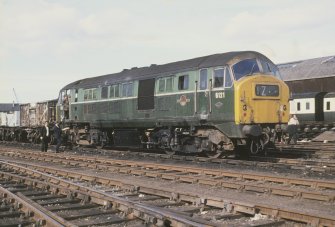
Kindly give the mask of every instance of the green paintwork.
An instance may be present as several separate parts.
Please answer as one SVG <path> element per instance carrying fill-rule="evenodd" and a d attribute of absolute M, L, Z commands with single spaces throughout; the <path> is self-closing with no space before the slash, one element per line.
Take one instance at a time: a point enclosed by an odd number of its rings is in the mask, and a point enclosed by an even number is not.
<path fill-rule="evenodd" d="M 211 96 L 208 90 L 197 90 L 197 105 L 195 108 L 195 81 L 199 81 L 199 71 L 192 71 L 175 74 L 174 78 L 173 91 L 166 93 L 158 93 L 158 78 L 156 78 L 155 93 L 155 108 L 152 110 L 138 110 L 137 103 L 137 97 L 132 97 L 113 99 L 101 99 L 101 88 L 98 88 L 97 96 L 97 100 L 84 102 L 84 89 L 78 89 L 77 102 L 75 102 L 75 91 L 71 89 L 70 110 L 70 120 L 74 122 L 90 122 L 92 127 L 117 128 L 121 127 L 142 128 L 152 128 L 158 126 L 173 126 L 177 127 L 186 126 L 195 126 L 206 125 L 210 126 L 221 125 L 219 129 L 226 130 L 222 125 L 228 124 L 233 125 L 234 119 L 234 92 L 233 88 L 225 88 L 211 90 Z M 178 76 L 189 75 L 189 86 L 187 90 L 178 91 Z M 138 81 L 134 81 L 134 94 L 137 95 L 138 85 Z M 212 97 L 212 113 L 209 112 L 209 98 Z M 235 130 L 230 130 L 230 134 L 240 134 Z M 208 76 L 208 85 L 211 78 L 212 76 Z M 195 114 L 196 107 L 197 111 Z"/>

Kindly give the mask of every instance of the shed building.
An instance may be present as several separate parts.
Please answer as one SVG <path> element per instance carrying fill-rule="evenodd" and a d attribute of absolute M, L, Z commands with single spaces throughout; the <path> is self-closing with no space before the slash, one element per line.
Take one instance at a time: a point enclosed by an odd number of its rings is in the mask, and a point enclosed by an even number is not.
<path fill-rule="evenodd" d="M 12 126 L 10 127 L 20 126 L 20 108 L 19 104 L 13 103 L 0 103 L 0 126 Z"/>
<path fill-rule="evenodd" d="M 321 92 L 335 92 L 335 56 L 329 56 L 327 57 L 323 57 L 305 60 L 290 62 L 277 65 L 283 79 L 288 85 L 290 89 L 291 93 L 298 93 Z"/>

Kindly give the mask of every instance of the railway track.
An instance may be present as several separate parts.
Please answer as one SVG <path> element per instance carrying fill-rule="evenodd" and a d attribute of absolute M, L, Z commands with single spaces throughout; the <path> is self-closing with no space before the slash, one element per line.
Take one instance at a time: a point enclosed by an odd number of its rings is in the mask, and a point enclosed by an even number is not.
<path fill-rule="evenodd" d="M 206 203 L 197 197 L 190 195 L 186 196 L 148 187 L 142 187 L 116 182 L 102 183 L 103 178 L 93 180 L 88 177 L 68 170 L 65 176 L 58 173 L 50 174 L 44 173 L 51 171 L 39 171 L 31 165 L 27 168 L 22 165 L 0 161 L 0 167 L 1 181 L 2 187 L 7 187 L 7 193 L 12 195 L 16 194 L 17 202 L 25 201 L 32 209 L 27 212 L 28 216 L 37 212 L 43 212 L 44 216 L 39 216 L 37 222 L 41 226 L 95 226 L 99 225 L 134 226 L 152 225 L 157 226 L 222 226 L 236 224 L 251 224 L 255 226 L 261 226 L 268 225 L 273 226 L 283 224 L 283 221 L 266 218 L 252 221 L 248 216 L 256 212 L 254 208 L 236 204 L 224 208 L 222 201 L 216 204 Z M 13 218 L 12 223 L 19 223 L 20 220 Z M 238 211 L 242 212 L 234 213 L 230 212 L 233 208 Z M 53 171 L 62 171 L 60 169 L 53 168 Z M 4 224 L 9 220 L 3 220 Z"/>
<path fill-rule="evenodd" d="M 134 161 L 109 159 L 97 157 L 90 157 L 74 155 L 30 152 L 20 153 L 16 153 L 15 158 L 19 157 L 24 159 L 54 163 L 78 167 L 86 167 L 101 170 L 106 170 L 120 173 L 144 176 L 184 182 L 216 186 L 231 189 L 237 189 L 241 191 L 249 191 L 292 197 L 299 197 L 303 199 L 310 199 L 329 202 L 334 202 L 335 198 L 335 181 L 315 180 L 276 176 L 265 174 L 256 174 L 239 172 L 227 170 L 222 170 L 173 165 Z M 322 191 L 319 189 L 325 189 Z"/>
<path fill-rule="evenodd" d="M 247 160 L 240 160 L 232 158 L 219 159 L 195 156 L 175 155 L 171 155 L 156 153 L 152 153 L 138 151 L 116 150 L 88 148 L 78 148 L 73 150 L 74 153 L 80 153 L 88 155 L 97 154 L 109 157 L 119 157 L 120 159 L 143 158 L 150 160 L 155 160 L 159 159 L 164 160 L 169 160 L 185 162 L 208 163 L 215 163 L 221 165 L 243 168 L 243 166 L 247 168 L 251 167 L 256 168 L 263 169 L 263 168 L 283 170 L 302 171 L 320 174 L 318 173 L 333 174 L 335 171 L 335 161 L 331 159 L 310 158 L 312 153 L 317 152 L 321 148 L 311 147 L 309 145 L 305 148 L 299 145 L 295 146 L 287 145 L 280 145 L 278 150 L 270 150 L 269 155 L 265 157 L 257 156 L 252 156 Z M 37 146 L 24 144 L 10 143 L 6 142 L 4 145 L 25 148 L 40 148 Z M 335 156 L 335 144 L 326 144 L 322 147 Z M 286 156 L 293 156 L 296 158 L 286 158 Z"/>
<path fill-rule="evenodd" d="M 252 194 L 287 198 L 296 201 L 316 201 L 324 206 L 334 207 L 334 201 L 335 181 L 310 180 L 277 176 L 265 174 L 257 174 L 228 171 L 217 169 L 208 169 L 185 166 L 170 165 L 135 161 L 107 159 L 104 157 L 85 157 L 77 155 L 60 154 L 33 152 L 23 151 L 20 156 L 14 155 L 15 159 L 22 158 L 21 162 L 16 161 L 16 163 L 41 172 L 64 178 L 83 179 L 89 182 L 94 182 L 104 187 L 110 185 L 118 186 L 123 185 L 128 185 L 128 187 L 137 187 L 139 193 L 146 193 L 155 191 L 155 196 L 162 196 L 178 198 L 191 204 L 197 203 L 203 206 L 215 207 L 217 209 L 222 209 L 231 203 L 234 208 L 235 212 L 254 215 L 258 213 L 265 215 L 273 215 L 277 217 L 310 224 L 324 226 L 333 226 L 335 223 L 332 217 L 321 217 L 315 214 L 293 211 L 287 208 L 282 208 L 267 206 L 261 203 L 250 204 L 246 205 L 241 202 L 231 201 L 220 198 L 201 196 L 189 192 L 165 190 L 163 193 L 161 189 L 150 187 L 144 184 L 129 185 L 121 180 L 117 181 L 104 177 L 99 177 L 100 173 L 111 172 L 127 176 L 139 176 L 150 179 L 158 179 L 170 181 L 176 183 L 185 183 L 193 185 L 201 185 L 207 187 L 214 187 L 218 189 L 223 189 Z M 79 168 L 90 169 L 99 174 L 86 174 L 76 171 L 69 171 L 74 168 Z M 31 164 L 35 161 L 42 163 L 49 163 L 50 166 Z M 55 167 L 54 164 L 60 165 L 63 167 Z M 26 159 L 29 159 L 29 163 L 25 162 Z"/>

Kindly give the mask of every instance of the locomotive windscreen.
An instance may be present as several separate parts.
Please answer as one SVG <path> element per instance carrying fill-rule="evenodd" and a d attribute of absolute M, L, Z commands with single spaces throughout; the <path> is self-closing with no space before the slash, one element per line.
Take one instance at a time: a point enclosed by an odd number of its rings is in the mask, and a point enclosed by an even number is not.
<path fill-rule="evenodd" d="M 260 72 L 257 61 L 256 59 L 246 59 L 237 63 L 233 66 L 233 70 L 235 78 L 235 80 L 238 80 L 247 75 L 251 75 L 254 73 Z"/>

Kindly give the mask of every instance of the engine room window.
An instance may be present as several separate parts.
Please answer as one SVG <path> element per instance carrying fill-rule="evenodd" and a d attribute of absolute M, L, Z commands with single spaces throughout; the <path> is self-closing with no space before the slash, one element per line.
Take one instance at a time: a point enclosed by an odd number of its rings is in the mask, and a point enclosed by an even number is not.
<path fill-rule="evenodd" d="M 181 90 L 187 90 L 189 86 L 189 75 L 182 75 L 184 76 L 179 76 L 178 83 L 178 89 Z"/>
<path fill-rule="evenodd" d="M 218 69 L 215 69 L 214 72 L 214 88 L 223 87 L 224 81 L 224 69 L 222 68 Z"/>
<path fill-rule="evenodd" d="M 330 102 L 329 100 L 326 104 L 326 110 L 330 110 Z"/>
<path fill-rule="evenodd" d="M 310 103 L 308 102 L 306 102 L 306 110 L 309 110 L 310 108 Z"/>
<path fill-rule="evenodd" d="M 297 111 L 300 111 L 301 110 L 300 103 L 299 101 L 297 104 Z"/>
<path fill-rule="evenodd" d="M 165 78 L 163 78 L 159 80 L 159 92 L 164 92 L 165 90 Z"/>
<path fill-rule="evenodd" d="M 133 83 L 125 83 L 127 84 L 123 84 L 122 87 L 122 97 L 132 97 L 133 95 Z"/>
<path fill-rule="evenodd" d="M 173 79 L 174 78 L 170 77 L 166 79 L 166 90 L 167 92 L 171 92 L 173 89 Z"/>
<path fill-rule="evenodd" d="M 235 80 L 238 80 L 245 76 L 260 72 L 256 59 L 245 59 L 233 65 L 233 73 L 235 77 Z"/>
<path fill-rule="evenodd" d="M 107 99 L 108 97 L 108 87 L 106 86 L 104 87 L 102 87 L 101 90 L 101 99 Z"/>
<path fill-rule="evenodd" d="M 108 97 L 112 98 L 115 98 L 120 96 L 119 93 L 119 86 L 118 84 L 116 85 L 112 85 L 110 88 L 110 96 Z"/>
<path fill-rule="evenodd" d="M 93 89 L 92 92 L 93 100 L 96 100 L 97 98 L 97 89 Z"/>
<path fill-rule="evenodd" d="M 173 77 L 169 76 L 169 77 L 160 78 L 158 81 L 158 92 L 160 93 L 167 92 L 171 92 L 173 89 Z"/>
<path fill-rule="evenodd" d="M 276 97 L 279 96 L 279 86 L 277 85 L 256 85 L 255 89 L 256 95 L 257 96 Z"/>
<path fill-rule="evenodd" d="M 97 89 L 95 88 L 93 89 L 85 89 L 84 92 L 84 101 L 95 100 L 97 99 Z"/>
<path fill-rule="evenodd" d="M 206 69 L 201 69 L 200 72 L 200 90 L 204 90 L 207 89 L 207 84 L 208 78 L 207 80 L 208 74 L 208 70 Z"/>

